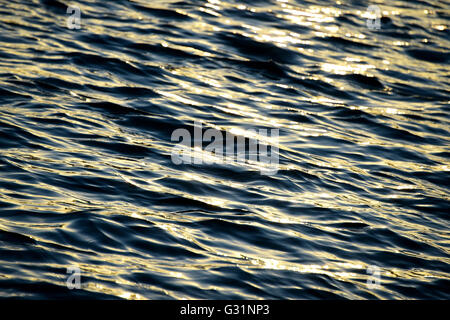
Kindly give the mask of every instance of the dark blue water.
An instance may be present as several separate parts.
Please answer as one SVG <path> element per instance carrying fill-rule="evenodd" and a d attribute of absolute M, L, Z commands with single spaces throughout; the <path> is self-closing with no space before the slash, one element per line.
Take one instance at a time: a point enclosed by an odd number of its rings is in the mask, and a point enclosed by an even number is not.
<path fill-rule="evenodd" d="M 324 1 L 268 0 L 100 1 L 0 0 L 0 296 L 35 298 L 221 299 L 259 298 L 286 299 L 358 298 L 365 299 L 450 299 L 450 147 L 449 1 Z M 250 128 L 279 129 L 279 171 L 273 175 L 262 175 L 258 167 L 229 161 L 219 165 L 173 163 L 170 158 L 175 144 L 170 137 L 177 128 L 193 129 L 194 120 L 205 127 L 238 134 Z M 367 6 L 378 5 L 382 12 L 379 31 L 367 28 Z M 81 10 L 81 29 L 67 28 L 67 5 L 76 4 Z M 81 269 L 81 288 L 69 290 L 66 284 L 70 265 Z"/>

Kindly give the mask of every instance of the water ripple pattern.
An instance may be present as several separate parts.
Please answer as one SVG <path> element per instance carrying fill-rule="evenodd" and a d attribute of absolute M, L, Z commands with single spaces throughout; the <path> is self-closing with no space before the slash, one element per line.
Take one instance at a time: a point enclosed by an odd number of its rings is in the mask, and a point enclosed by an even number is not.
<path fill-rule="evenodd" d="M 450 202 L 449 121 L 450 103 L 450 2 L 446 0 L 379 1 L 215 0 L 126 1 L 0 0 L 0 296 L 28 298 L 229 299 L 450 299 Z M 274 175 L 262 175 L 258 168 L 229 162 L 218 165 L 172 163 L 170 154 L 176 144 L 170 136 L 178 127 L 192 130 L 195 120 L 205 127 L 238 134 L 249 128 L 279 128 L 279 171 Z M 81 8 L 81 29 L 68 29 L 68 6 L 72 4 Z M 81 269 L 81 288 L 70 290 L 66 284 L 70 265 Z M 378 6 L 382 13 L 379 30 L 368 27 L 368 5 Z M 376 282 L 371 270 L 378 270 Z"/>

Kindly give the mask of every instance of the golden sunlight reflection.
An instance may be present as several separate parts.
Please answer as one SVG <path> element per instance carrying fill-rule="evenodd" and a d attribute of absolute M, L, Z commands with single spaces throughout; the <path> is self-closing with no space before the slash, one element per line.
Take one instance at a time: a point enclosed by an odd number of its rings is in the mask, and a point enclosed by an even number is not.
<path fill-rule="evenodd" d="M 253 259 L 250 261 L 251 265 L 257 268 L 276 270 L 287 270 L 301 273 L 324 274 L 336 279 L 347 280 L 365 279 L 367 276 L 360 274 L 367 268 L 363 264 L 357 263 L 356 264 L 347 262 L 343 263 L 337 263 L 328 265 L 306 264 L 305 265 L 299 264 L 287 263 L 273 259 Z M 350 270 L 362 270 L 357 273 Z"/>
<path fill-rule="evenodd" d="M 376 67 L 372 65 L 361 64 L 349 65 L 351 64 L 343 65 L 338 65 L 326 63 L 325 63 L 323 64 L 322 65 L 322 70 L 332 73 L 341 75 L 352 74 L 363 74 L 367 72 L 368 70 L 373 69 Z"/>

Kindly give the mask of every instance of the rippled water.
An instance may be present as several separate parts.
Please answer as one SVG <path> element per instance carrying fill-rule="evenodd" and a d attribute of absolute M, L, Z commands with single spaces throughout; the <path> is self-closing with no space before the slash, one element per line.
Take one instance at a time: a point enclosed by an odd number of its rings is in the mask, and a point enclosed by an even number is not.
<path fill-rule="evenodd" d="M 317 1 L 273 0 L 98 1 L 0 0 L 0 295 L 4 297 L 59 298 L 71 297 L 148 299 L 311 298 L 450 298 L 449 172 L 450 168 L 449 1 Z M 219 165 L 173 164 L 171 133 L 178 128 L 192 129 L 194 121 L 201 121 L 204 128 L 216 128 L 225 133 L 254 128 L 279 129 L 279 169 L 276 175 L 262 175 L 258 168 L 230 162 Z M 377 4 L 383 13 L 380 31 L 367 28 L 367 6 Z M 76 4 L 81 10 L 81 29 L 68 29 L 67 5 Z M 68 290 L 66 282 L 70 265 L 80 267 L 82 289 Z M 372 270 L 380 270 L 378 287 Z"/>

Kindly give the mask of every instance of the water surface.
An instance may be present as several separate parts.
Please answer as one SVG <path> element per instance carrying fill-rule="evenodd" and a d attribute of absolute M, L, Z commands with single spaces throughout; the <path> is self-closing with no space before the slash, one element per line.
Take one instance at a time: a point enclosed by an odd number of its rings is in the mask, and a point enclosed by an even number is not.
<path fill-rule="evenodd" d="M 34 298 L 219 299 L 425 299 L 448 299 L 450 295 L 449 170 L 450 54 L 450 1 L 338 1 L 252 0 L 100 1 L 0 0 L 0 296 Z M 173 130 L 180 128 L 192 129 L 194 120 L 225 133 L 254 128 L 279 129 L 279 169 L 276 175 L 262 175 L 258 167 L 229 162 L 218 165 L 194 164 L 175 165 L 171 160 Z M 383 12 L 380 30 L 370 30 L 366 23 L 368 5 L 378 5 Z M 81 29 L 67 29 L 67 5 L 76 4 L 81 8 Z M 67 269 L 78 265 L 82 274 L 82 289 L 70 290 L 66 287 Z M 380 269 L 380 286 L 371 286 L 370 265 Z"/>

